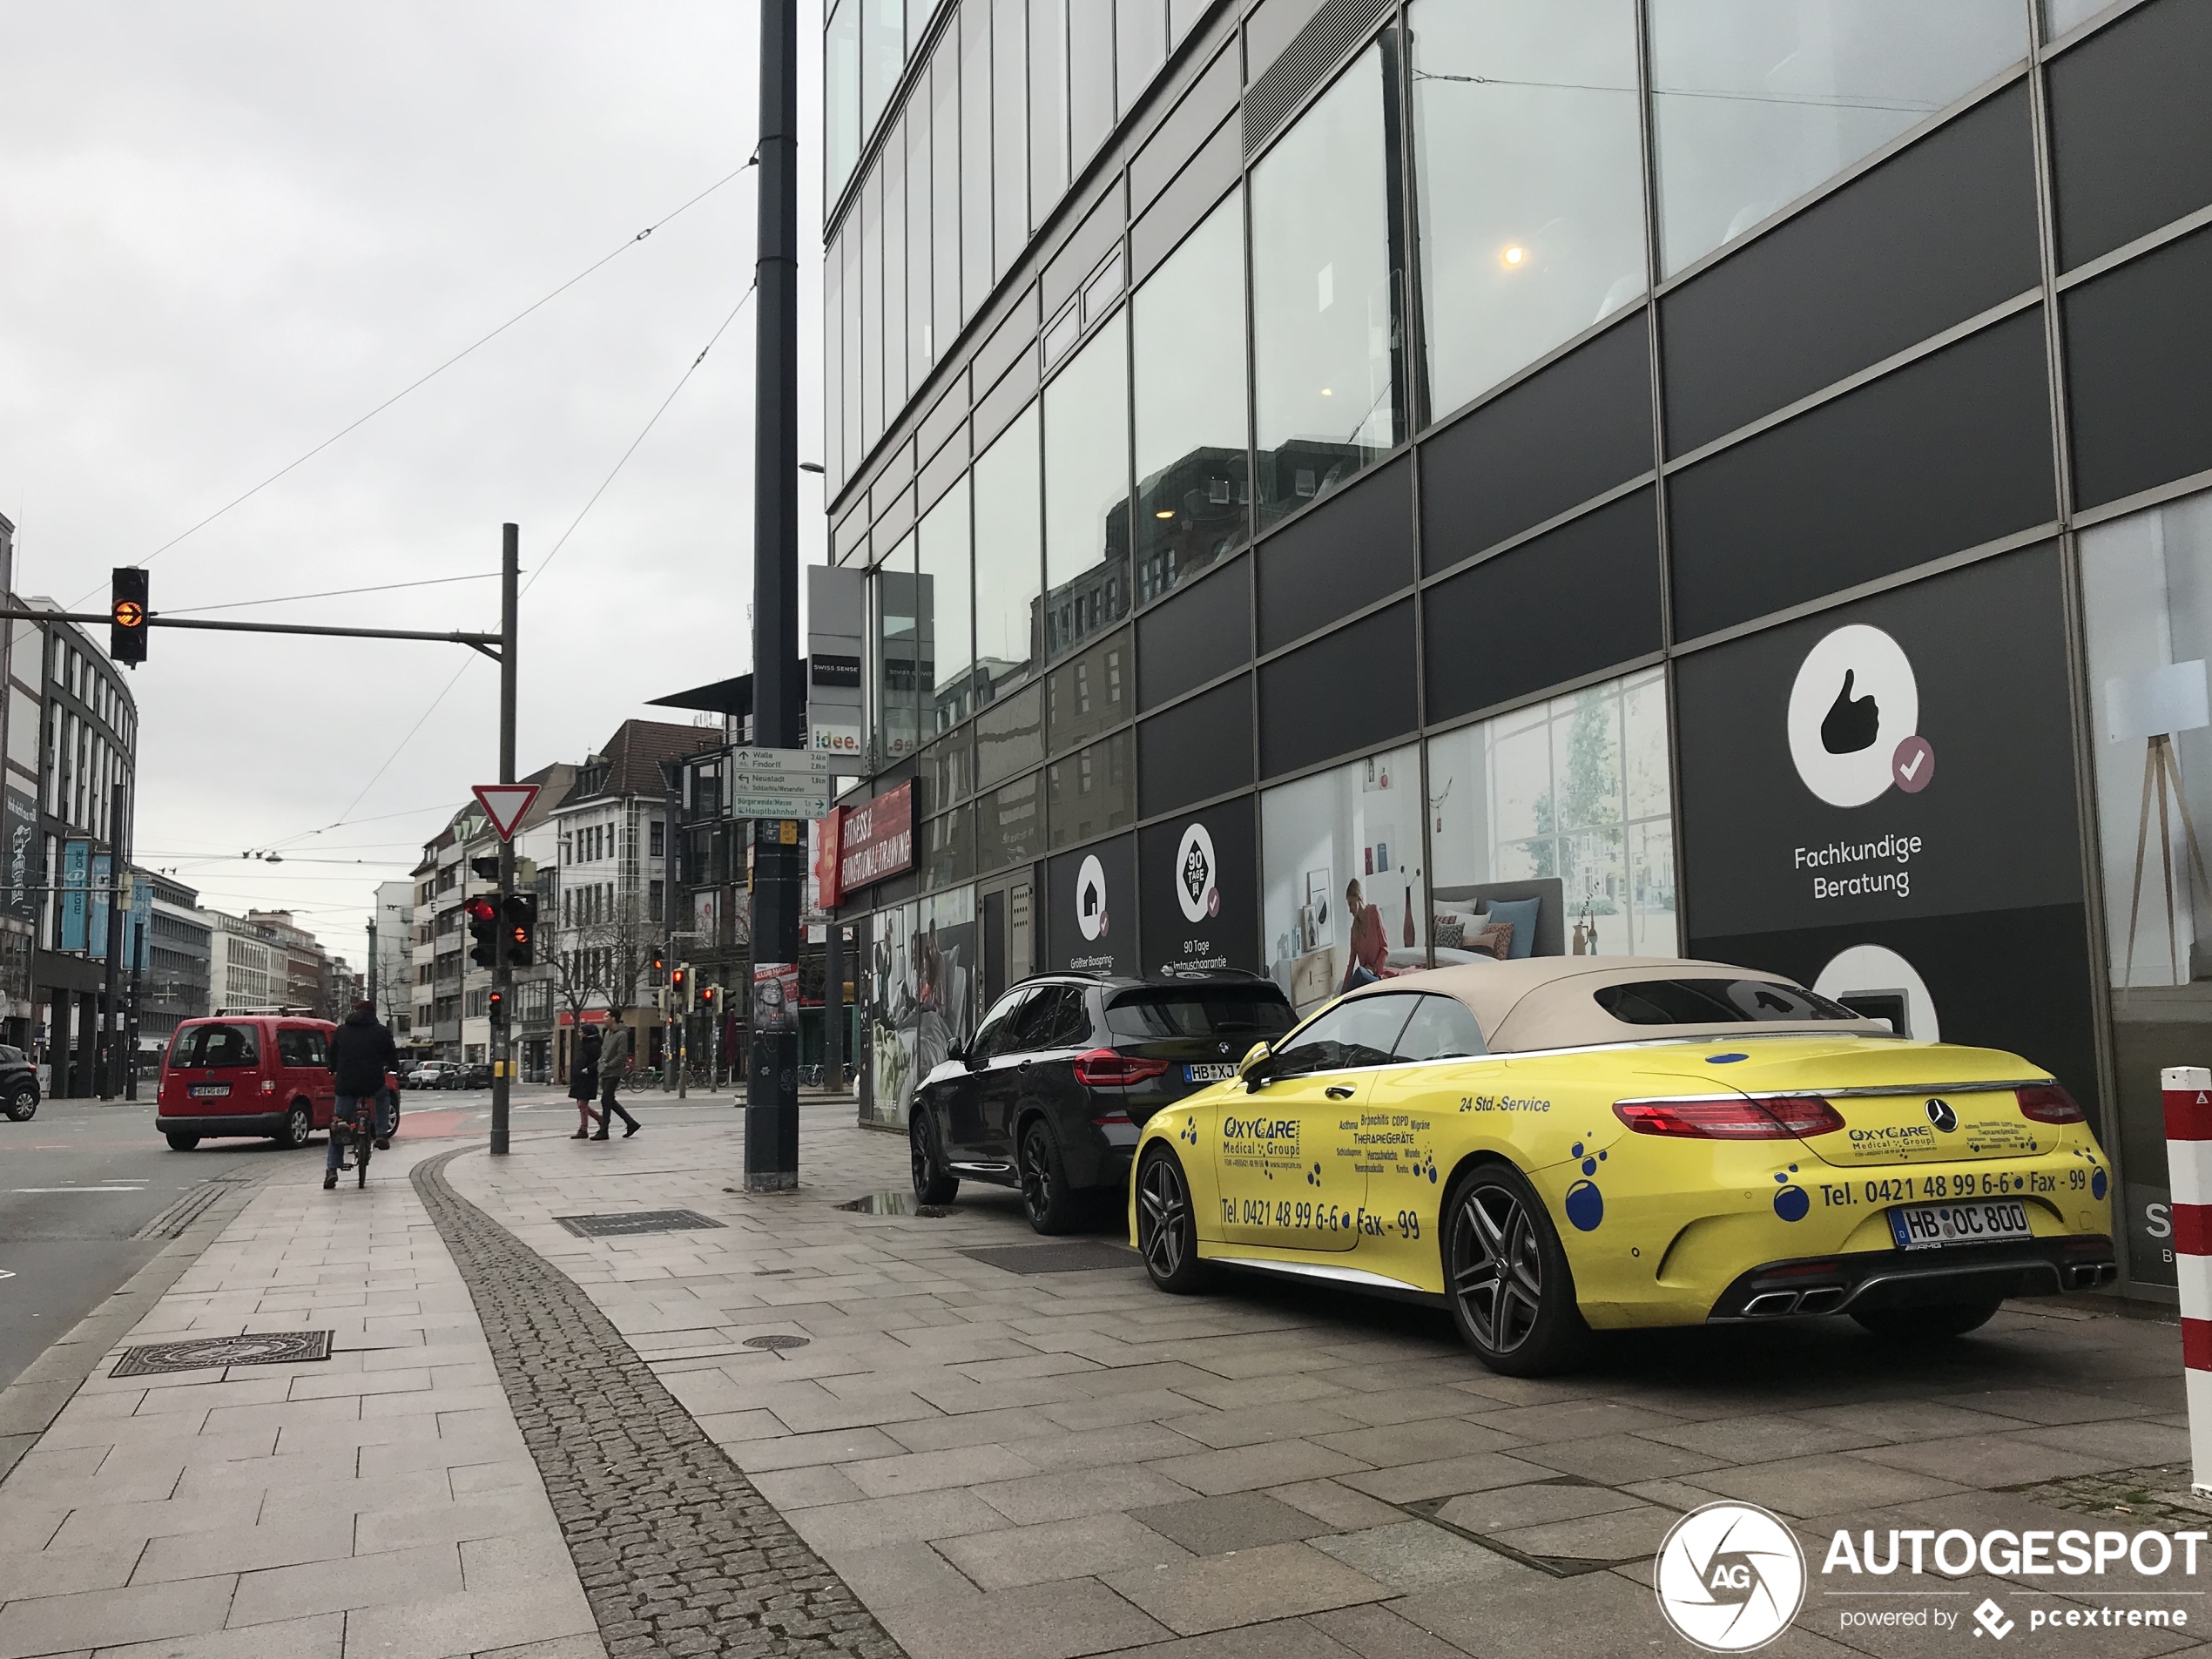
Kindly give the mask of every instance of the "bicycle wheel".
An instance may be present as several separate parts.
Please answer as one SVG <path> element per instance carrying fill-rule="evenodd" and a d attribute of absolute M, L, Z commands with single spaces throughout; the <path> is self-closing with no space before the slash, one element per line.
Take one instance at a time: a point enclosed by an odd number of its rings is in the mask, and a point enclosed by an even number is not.
<path fill-rule="evenodd" d="M 373 1149 L 373 1136 L 361 1136 L 358 1137 L 357 1188 L 365 1188 L 368 1170 Z"/>

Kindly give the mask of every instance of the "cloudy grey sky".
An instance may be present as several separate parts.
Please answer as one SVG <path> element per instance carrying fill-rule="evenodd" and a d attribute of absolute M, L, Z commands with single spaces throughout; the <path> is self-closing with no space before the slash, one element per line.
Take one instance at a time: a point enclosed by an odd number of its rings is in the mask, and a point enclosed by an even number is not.
<path fill-rule="evenodd" d="M 743 164 L 756 141 L 757 11 L 752 3 L 282 3 L 0 0 L 0 510 L 18 524 L 18 590 L 101 605 L 110 566 L 138 561 Z M 752 280 L 755 175 L 745 172 L 413 395 L 151 563 L 157 610 L 496 570 L 502 521 L 523 527 L 520 766 L 582 757 L 649 698 L 749 668 L 752 311 L 749 303 L 550 565 L 547 556 Z M 158 633 L 132 683 L 140 711 L 138 857 L 184 876 L 214 906 L 284 905 L 358 965 L 372 885 L 402 872 L 472 783 L 496 778 L 496 668 L 458 646 Z M 496 628 L 496 582 L 475 581 L 215 614 L 363 626 Z M 802 0 L 801 246 L 819 246 L 819 8 Z M 819 271 L 802 268 L 802 454 L 819 448 Z M 808 563 L 822 558 L 818 480 L 805 475 Z M 241 850 L 274 846 L 286 862 L 241 861 Z"/>

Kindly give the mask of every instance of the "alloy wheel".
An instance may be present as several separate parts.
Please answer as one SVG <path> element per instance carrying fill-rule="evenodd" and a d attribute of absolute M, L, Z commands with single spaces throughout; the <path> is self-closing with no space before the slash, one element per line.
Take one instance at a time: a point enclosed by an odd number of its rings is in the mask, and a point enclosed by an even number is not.
<path fill-rule="evenodd" d="M 1180 1171 L 1170 1157 L 1154 1157 L 1144 1168 L 1138 1184 L 1136 1211 L 1139 1248 L 1149 1271 L 1157 1280 L 1172 1280 L 1184 1266 L 1190 1205 Z"/>
<path fill-rule="evenodd" d="M 1451 1285 L 1469 1329 L 1491 1352 L 1504 1354 L 1519 1348 L 1528 1338 L 1544 1306 L 1541 1238 L 1519 1197 L 1504 1186 L 1478 1182 L 1470 1185 L 1460 1199 L 1452 1240 Z"/>
<path fill-rule="evenodd" d="M 312 1133 L 312 1118 L 309 1109 L 304 1105 L 293 1107 L 287 1115 L 284 1143 L 288 1148 L 296 1150 L 307 1144 Z"/>
<path fill-rule="evenodd" d="M 1039 1223 L 1050 1213 L 1053 1203 L 1052 1179 L 1049 1150 L 1044 1141 L 1045 1130 L 1035 1123 L 1022 1139 L 1019 1160 L 1020 1185 L 1027 1211 L 1033 1224 Z"/>

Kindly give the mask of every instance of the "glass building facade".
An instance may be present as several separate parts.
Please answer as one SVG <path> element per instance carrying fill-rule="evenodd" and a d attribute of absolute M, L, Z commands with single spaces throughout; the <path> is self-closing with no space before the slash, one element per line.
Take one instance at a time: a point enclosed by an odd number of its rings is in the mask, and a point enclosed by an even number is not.
<path fill-rule="evenodd" d="M 1786 971 L 1921 1035 L 2023 1051 L 2092 1105 L 2123 1177 L 2126 1272 L 2148 1295 L 2174 1282 L 2156 1070 L 2212 1062 L 2212 423 L 2211 10 L 2193 0 L 842 0 L 829 22 L 824 450 L 836 563 L 869 574 L 868 795 L 914 780 L 914 867 L 846 898 L 869 928 L 867 1116 L 896 1123 L 917 1079 L 1003 983 L 1039 968 L 1268 974 L 1309 1007 L 1356 973 L 1525 954 L 1691 954 Z"/>

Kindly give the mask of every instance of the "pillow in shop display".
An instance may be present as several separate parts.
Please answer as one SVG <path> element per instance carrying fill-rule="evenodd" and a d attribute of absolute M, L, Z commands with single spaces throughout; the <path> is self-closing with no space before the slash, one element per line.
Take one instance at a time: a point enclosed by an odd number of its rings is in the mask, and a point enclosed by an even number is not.
<path fill-rule="evenodd" d="M 1437 917 L 1433 921 L 1434 942 L 1439 948 L 1454 949 L 1463 948 L 1467 923 L 1457 917 L 1449 918 Z"/>
<path fill-rule="evenodd" d="M 1532 955 L 1542 901 L 1540 896 L 1520 900 L 1490 900 L 1483 921 L 1486 925 L 1509 924 L 1512 928 L 1511 960 L 1523 959 Z"/>
<path fill-rule="evenodd" d="M 1512 941 L 1516 930 L 1511 922 L 1497 922 L 1484 927 L 1465 948 L 1502 961 L 1510 959 Z"/>

